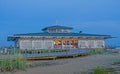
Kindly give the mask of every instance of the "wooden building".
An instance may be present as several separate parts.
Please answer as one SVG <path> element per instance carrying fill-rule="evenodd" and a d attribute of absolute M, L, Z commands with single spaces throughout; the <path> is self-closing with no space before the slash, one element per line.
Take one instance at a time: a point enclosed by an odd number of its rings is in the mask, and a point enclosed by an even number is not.
<path fill-rule="evenodd" d="M 104 35 L 94 34 L 90 34 L 82 33 L 82 31 L 78 32 L 80 33 L 74 33 L 70 31 L 74 28 L 70 27 L 68 27 L 56 25 L 57 26 L 51 26 L 44 28 L 42 33 L 32 33 L 20 34 L 16 34 L 12 36 L 10 36 L 8 37 L 8 41 L 14 41 L 15 43 L 15 47 L 22 50 L 28 49 L 26 50 L 31 50 L 46 49 L 73 49 L 88 48 L 105 48 L 106 42 L 105 44 L 105 39 L 111 38 L 111 36 L 109 35 Z"/>

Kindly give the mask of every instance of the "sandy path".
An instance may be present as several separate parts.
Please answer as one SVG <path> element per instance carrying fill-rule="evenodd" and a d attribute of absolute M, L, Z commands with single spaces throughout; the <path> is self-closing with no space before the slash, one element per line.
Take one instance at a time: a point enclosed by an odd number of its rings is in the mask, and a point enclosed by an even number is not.
<path fill-rule="evenodd" d="M 116 54 L 108 54 L 96 55 L 81 57 L 74 58 L 68 59 L 53 60 L 45 61 L 37 61 L 33 63 L 47 63 L 45 62 L 49 63 L 53 63 L 52 65 L 42 66 L 35 67 L 27 69 L 27 71 L 19 71 L 15 73 L 14 74 L 82 74 L 79 72 L 85 72 L 89 70 L 93 69 L 98 66 L 109 66 L 110 64 L 111 63 L 115 60 L 120 58 L 120 53 Z M 6 73 L 8 74 L 12 74 L 14 73 Z M 0 74 L 2 74 L 1 72 Z"/>
<path fill-rule="evenodd" d="M 26 70 L 28 71 L 20 71 L 13 74 L 74 74 L 87 71 L 92 69 L 98 66 L 106 66 L 110 64 L 110 63 L 116 59 L 120 58 L 120 54 L 104 54 L 100 55 L 94 55 L 90 56 L 82 57 L 67 59 L 57 60 L 51 60 L 46 62 L 57 62 L 60 64 L 47 66 L 42 67 L 40 66 L 41 67 L 36 67 L 28 69 Z"/>

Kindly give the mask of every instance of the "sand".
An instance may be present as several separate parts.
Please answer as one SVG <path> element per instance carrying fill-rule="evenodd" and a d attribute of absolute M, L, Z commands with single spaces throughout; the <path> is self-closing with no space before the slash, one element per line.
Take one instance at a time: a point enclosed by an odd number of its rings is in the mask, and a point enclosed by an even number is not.
<path fill-rule="evenodd" d="M 39 66 L 31 68 L 30 68 L 25 71 L 19 71 L 13 74 L 82 74 L 82 72 L 86 72 L 91 70 L 97 67 L 98 66 L 105 66 L 105 67 L 110 65 L 113 61 L 120 58 L 120 53 L 114 53 L 112 54 L 101 54 L 88 56 L 73 58 L 66 59 L 52 60 L 40 61 L 30 62 L 32 63 Z"/>
<path fill-rule="evenodd" d="M 79 74 L 79 73 L 88 71 L 93 69 L 98 66 L 108 66 L 115 60 L 120 58 L 120 54 L 119 53 L 117 54 L 108 54 L 96 55 L 81 57 L 66 59 L 55 60 L 43 61 L 37 61 L 33 63 L 41 63 L 39 62 L 43 63 L 47 63 L 47 65 L 43 66 L 34 67 L 34 68 L 27 69 L 27 71 L 20 71 L 13 74 Z"/>

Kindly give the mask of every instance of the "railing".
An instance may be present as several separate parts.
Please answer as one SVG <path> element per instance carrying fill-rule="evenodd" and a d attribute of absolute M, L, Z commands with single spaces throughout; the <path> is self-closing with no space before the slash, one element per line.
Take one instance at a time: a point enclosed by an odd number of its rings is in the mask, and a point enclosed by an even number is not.
<path fill-rule="evenodd" d="M 12 54 L 0 55 L 0 60 L 5 59 L 12 59 L 17 58 L 21 55 L 21 57 L 24 58 L 31 58 L 44 57 L 52 57 L 65 56 L 69 56 L 76 55 L 85 54 L 91 52 L 88 50 L 84 49 L 80 50 L 82 49 L 78 50 L 74 49 L 73 50 L 69 50 L 62 52 L 54 52 L 40 53 L 28 53 L 20 54 L 20 55 L 18 54 Z"/>

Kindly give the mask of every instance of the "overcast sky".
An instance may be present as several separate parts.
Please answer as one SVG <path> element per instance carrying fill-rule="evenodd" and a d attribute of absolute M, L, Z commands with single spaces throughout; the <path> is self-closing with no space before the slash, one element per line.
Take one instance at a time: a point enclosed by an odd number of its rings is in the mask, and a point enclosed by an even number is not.
<path fill-rule="evenodd" d="M 103 34 L 114 36 L 119 38 L 113 39 L 109 39 L 108 43 L 111 44 L 119 44 L 120 42 L 120 0 L 0 0 L 0 46 L 7 45 L 9 45 L 13 42 L 7 42 L 7 36 L 10 36 L 14 34 L 25 33 L 29 33 L 42 32 L 41 29 L 47 26 L 51 26 L 56 25 L 56 19 L 58 25 L 67 26 L 73 27 L 74 28 L 73 32 L 76 32 L 83 31 L 84 33 Z"/>

